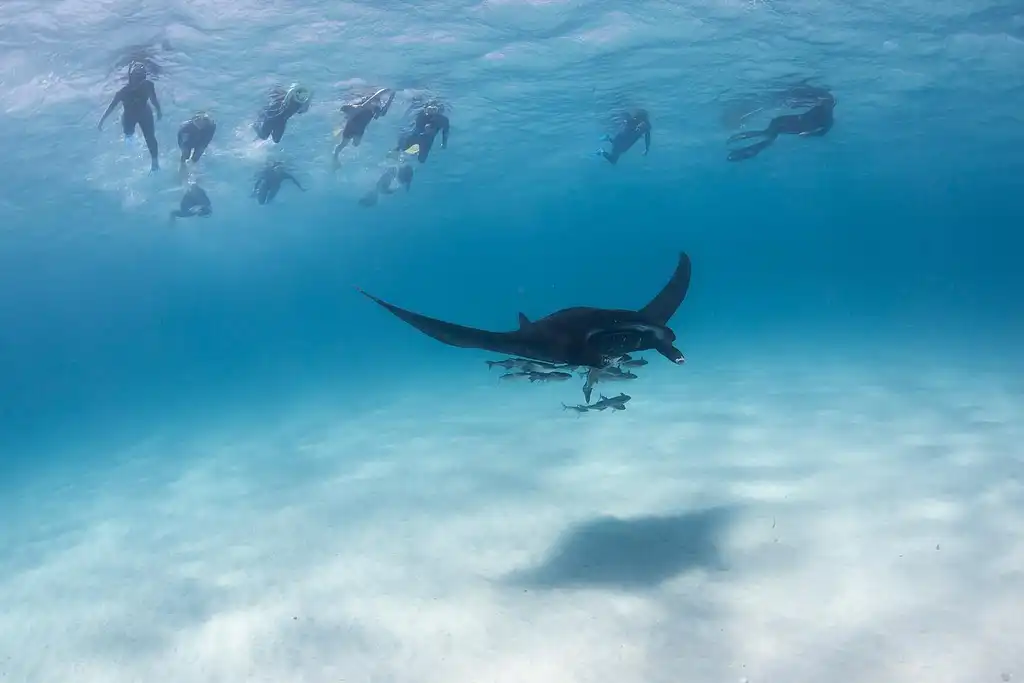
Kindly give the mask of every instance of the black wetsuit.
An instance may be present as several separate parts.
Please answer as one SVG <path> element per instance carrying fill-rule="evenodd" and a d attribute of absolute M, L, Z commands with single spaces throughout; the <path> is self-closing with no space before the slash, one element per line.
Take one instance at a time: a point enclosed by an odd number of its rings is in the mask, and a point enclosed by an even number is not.
<path fill-rule="evenodd" d="M 413 177 L 413 170 L 411 166 L 404 164 L 400 167 L 389 167 L 379 178 L 374 189 L 369 192 L 359 200 L 359 204 L 363 206 L 374 206 L 377 202 L 379 193 L 388 194 L 393 194 L 395 191 L 392 187 L 393 182 L 397 179 L 400 185 L 405 186 L 407 192 L 410 188 Z"/>
<path fill-rule="evenodd" d="M 439 131 L 442 136 L 441 149 L 447 148 L 450 126 L 450 120 L 444 115 L 440 113 L 429 114 L 421 110 L 417 115 L 413 129 L 401 138 L 396 149 L 405 150 L 415 144 L 419 144 L 419 151 L 417 155 L 419 163 L 424 163 L 429 155 L 434 139 Z"/>
<path fill-rule="evenodd" d="M 122 127 L 124 135 L 128 137 L 133 135 L 137 127 L 141 129 L 151 157 L 153 170 L 158 168 L 158 145 L 155 135 L 155 125 L 153 112 L 149 104 L 151 99 L 156 108 L 158 117 L 161 113 L 160 106 L 155 91 L 154 84 L 145 77 L 133 83 L 129 82 L 117 92 L 101 121 L 101 126 L 103 121 L 117 103 L 122 104 Z"/>
<path fill-rule="evenodd" d="M 783 115 L 773 118 L 766 129 L 761 131 L 750 131 L 739 133 L 730 137 L 728 143 L 756 137 L 764 137 L 765 139 L 752 145 L 730 151 L 727 157 L 729 161 L 739 161 L 752 158 L 771 145 L 780 134 L 823 136 L 829 132 L 834 123 L 834 109 L 836 101 L 831 94 L 807 111 L 800 114 Z"/>
<path fill-rule="evenodd" d="M 191 185 L 181 199 L 179 210 L 170 212 L 171 218 L 183 218 L 195 216 L 209 216 L 212 212 L 212 208 L 211 203 L 205 191 L 197 185 Z"/>
<path fill-rule="evenodd" d="M 258 138 L 265 141 L 270 136 L 275 143 L 279 143 L 285 131 L 287 120 L 301 109 L 302 105 L 293 100 L 287 100 L 283 92 L 275 95 L 259 114 L 255 127 Z"/>
<path fill-rule="evenodd" d="M 812 107 L 826 101 L 832 97 L 830 91 L 825 88 L 808 84 L 808 78 L 782 90 L 779 94 L 778 100 L 784 105 L 789 108 Z"/>
<path fill-rule="evenodd" d="M 279 164 L 272 164 L 258 174 L 252 192 L 252 196 L 256 196 L 259 204 L 267 204 L 275 198 L 284 180 L 291 180 L 300 190 L 305 191 L 301 184 Z"/>
<path fill-rule="evenodd" d="M 357 139 L 361 138 L 370 122 L 386 115 L 395 96 L 394 90 L 392 91 L 387 101 L 381 105 L 379 98 L 370 103 L 366 103 L 361 106 L 350 107 L 355 110 L 347 118 L 342 134 L 342 140 Z"/>
<path fill-rule="evenodd" d="M 617 163 L 622 154 L 628 150 L 642 137 L 645 142 L 645 155 L 649 152 L 651 139 L 651 126 L 647 112 L 639 111 L 628 115 L 622 127 L 616 135 L 610 139 L 612 146 L 612 151 L 601 150 L 600 154 L 613 165 Z"/>
<path fill-rule="evenodd" d="M 192 161 L 193 163 L 198 162 L 207 147 L 211 142 L 216 129 L 216 124 L 210 119 L 206 125 L 201 126 L 197 124 L 196 119 L 192 119 L 182 124 L 178 131 L 177 138 L 178 145 L 182 153 L 181 162 Z"/>
<path fill-rule="evenodd" d="M 366 128 L 373 119 L 377 117 L 380 110 L 377 106 L 369 105 L 357 109 L 351 116 L 347 118 L 342 134 L 342 139 L 351 139 L 361 137 L 364 133 Z"/>

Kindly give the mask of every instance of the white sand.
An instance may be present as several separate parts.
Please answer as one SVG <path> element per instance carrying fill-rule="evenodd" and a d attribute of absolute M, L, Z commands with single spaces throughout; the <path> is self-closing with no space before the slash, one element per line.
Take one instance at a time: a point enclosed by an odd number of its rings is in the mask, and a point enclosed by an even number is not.
<path fill-rule="evenodd" d="M 738 368 L 727 375 L 654 365 L 625 390 L 635 396 L 626 412 L 572 416 L 557 405 L 576 396 L 575 387 L 482 386 L 432 402 L 406 395 L 387 410 L 361 415 L 304 410 L 278 424 L 216 426 L 174 444 L 165 438 L 138 446 L 123 465 L 72 485 L 40 481 L 15 507 L 0 567 L 0 680 L 48 683 L 211 682 L 633 683 L 726 682 L 975 683 L 1024 676 L 1024 400 L 996 375 L 865 366 Z"/>

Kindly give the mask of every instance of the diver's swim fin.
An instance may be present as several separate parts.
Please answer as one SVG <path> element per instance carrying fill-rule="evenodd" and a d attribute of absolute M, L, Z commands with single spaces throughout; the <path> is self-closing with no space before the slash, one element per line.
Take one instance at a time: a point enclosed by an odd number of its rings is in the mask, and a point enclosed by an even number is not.
<path fill-rule="evenodd" d="M 758 137 L 764 137 L 768 135 L 767 131 L 762 131 L 746 131 L 734 134 L 727 139 L 726 144 L 741 141 Z"/>

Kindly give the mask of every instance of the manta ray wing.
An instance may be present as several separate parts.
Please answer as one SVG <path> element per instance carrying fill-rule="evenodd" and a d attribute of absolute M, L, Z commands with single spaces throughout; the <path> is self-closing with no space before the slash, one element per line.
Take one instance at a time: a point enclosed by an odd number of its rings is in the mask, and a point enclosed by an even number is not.
<path fill-rule="evenodd" d="M 473 328 L 443 321 L 406 310 L 388 303 L 360 289 L 358 291 L 402 320 L 426 335 L 447 345 L 464 348 L 472 348 L 512 355 L 516 355 L 533 358 L 537 355 L 530 349 L 530 345 L 520 332 L 495 332 Z"/>
<path fill-rule="evenodd" d="M 687 254 L 682 251 L 675 271 L 671 279 L 663 288 L 639 313 L 652 322 L 665 326 L 684 300 L 687 293 L 691 277 L 691 263 Z"/>

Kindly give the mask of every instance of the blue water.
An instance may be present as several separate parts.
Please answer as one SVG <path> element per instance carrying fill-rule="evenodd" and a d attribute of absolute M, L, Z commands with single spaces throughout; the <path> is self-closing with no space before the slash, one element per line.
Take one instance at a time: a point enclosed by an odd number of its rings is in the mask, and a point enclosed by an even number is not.
<path fill-rule="evenodd" d="M 0 19 L 0 515 L 0 678 L 57 681 L 75 666 L 90 680 L 129 681 L 156 670 L 176 680 L 566 680 L 669 681 L 684 666 L 693 680 L 898 680 L 985 680 L 1023 670 L 1019 619 L 1005 606 L 1024 600 L 1024 505 L 1021 269 L 1024 8 L 995 0 L 842 4 L 758 0 L 703 3 L 507 0 L 476 2 L 4 2 Z M 670 323 L 689 362 L 680 368 L 649 352 L 626 413 L 573 416 L 559 406 L 581 400 L 578 385 L 506 386 L 482 363 L 494 355 L 446 347 L 419 334 L 359 295 L 356 287 L 423 314 L 489 329 L 514 329 L 519 311 L 534 319 L 571 305 L 639 308 L 666 282 L 681 250 L 694 262 L 690 294 Z M 809 76 L 836 95 L 835 126 L 824 138 L 784 136 L 754 160 L 726 162 L 729 101 Z M 428 92 L 447 103 L 451 141 L 417 168 L 412 188 L 361 208 L 417 98 Z M 162 170 L 152 176 L 142 142 L 122 144 L 118 110 L 98 133 L 94 124 L 121 83 L 132 46 L 150 49 L 164 118 L 156 124 Z M 214 201 L 211 218 L 166 221 L 181 195 L 174 138 L 179 124 L 201 108 L 215 116 L 219 131 L 194 176 Z M 342 102 L 384 86 L 398 91 L 391 111 L 329 167 Z M 312 87 L 311 111 L 291 119 L 281 145 L 256 141 L 250 126 L 273 83 Z M 613 168 L 594 154 L 613 114 L 639 105 L 651 112 L 651 154 L 637 144 Z M 265 207 L 249 197 L 253 175 L 268 160 L 284 160 L 309 191 L 287 186 Z M 706 533 L 727 558 L 680 564 L 662 545 Z M 757 547 L 753 526 L 789 517 L 792 536 Z M 865 586 L 873 581 L 902 594 L 884 608 Z M 532 589 L 501 582 L 540 562 Z M 581 579 L 604 556 L 633 558 Z M 910 561 L 913 547 L 954 559 Z M 734 509 L 728 525 L 699 509 Z M 293 616 L 310 631 L 277 632 Z"/>

